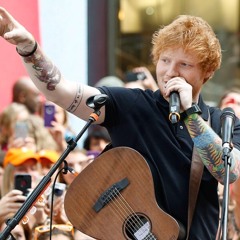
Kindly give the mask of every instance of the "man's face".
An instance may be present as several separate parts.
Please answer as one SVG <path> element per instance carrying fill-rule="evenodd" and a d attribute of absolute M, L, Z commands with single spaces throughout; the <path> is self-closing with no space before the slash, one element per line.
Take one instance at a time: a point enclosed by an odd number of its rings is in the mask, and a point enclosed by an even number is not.
<path fill-rule="evenodd" d="M 89 145 L 90 150 L 97 151 L 101 152 L 106 146 L 109 142 L 102 138 L 98 137 L 91 137 L 90 140 L 90 147 Z"/>
<path fill-rule="evenodd" d="M 206 79 L 210 74 L 203 71 L 196 56 L 191 52 L 186 52 L 181 48 L 172 48 L 168 49 L 161 53 L 157 65 L 156 72 L 158 85 L 161 92 L 164 97 L 165 87 L 166 83 L 172 78 L 177 77 L 183 78 L 192 86 L 193 90 L 193 97 L 195 98 L 200 92 L 202 86 Z"/>
<path fill-rule="evenodd" d="M 230 93 L 223 99 L 220 107 L 222 108 L 220 109 L 223 109 L 227 107 L 229 107 L 233 109 L 237 117 L 240 118 L 240 95 L 239 93 L 235 93 L 233 92 L 231 93 Z"/>
<path fill-rule="evenodd" d="M 36 89 L 30 89 L 26 92 L 25 99 L 25 103 L 24 103 L 27 107 L 30 112 L 30 113 L 34 114 L 35 113 L 39 110 L 41 102 L 41 97 L 40 92 Z"/>

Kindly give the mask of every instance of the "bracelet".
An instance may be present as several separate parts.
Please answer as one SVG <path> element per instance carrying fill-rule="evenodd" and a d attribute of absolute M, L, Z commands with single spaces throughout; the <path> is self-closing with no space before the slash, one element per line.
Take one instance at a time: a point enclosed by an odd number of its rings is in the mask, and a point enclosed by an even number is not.
<path fill-rule="evenodd" d="M 16 49 L 17 53 L 21 56 L 24 57 L 28 57 L 34 54 L 37 49 L 38 45 L 36 40 L 35 42 L 34 47 L 32 51 L 29 53 L 25 54 L 19 53 L 18 48 L 17 50 L 17 46 Z"/>
<path fill-rule="evenodd" d="M 195 103 L 191 106 L 193 107 L 188 108 L 188 109 L 181 113 L 181 118 L 184 119 L 188 117 L 190 115 L 195 114 L 193 113 L 201 114 L 202 112 L 198 105 Z"/>

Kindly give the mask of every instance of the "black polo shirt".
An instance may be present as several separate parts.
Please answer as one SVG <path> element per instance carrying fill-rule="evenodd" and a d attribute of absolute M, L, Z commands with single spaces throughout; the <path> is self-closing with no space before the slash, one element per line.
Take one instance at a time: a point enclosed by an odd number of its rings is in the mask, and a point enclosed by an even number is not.
<path fill-rule="evenodd" d="M 108 129 L 112 142 L 113 147 L 124 146 L 130 147 L 138 151 L 145 158 L 149 165 L 153 176 L 155 189 L 156 199 L 161 208 L 184 225 L 187 226 L 188 193 L 189 187 L 189 180 L 193 143 L 184 122 L 180 120 L 177 124 L 172 124 L 169 120 L 169 106 L 167 101 L 161 96 L 160 91 L 153 92 L 149 90 L 143 91 L 139 89 L 133 89 L 110 87 L 112 88 L 103 87 L 99 90 L 110 97 L 106 104 L 106 114 L 105 121 L 102 125 Z M 217 190 L 218 183 L 205 167 L 202 179 L 189 239 L 215 239 L 218 225 L 219 209 Z M 220 136 L 221 128 L 220 118 L 221 112 L 218 108 L 208 108 L 200 98 L 199 105 L 202 111 L 202 116 L 204 120 L 208 121 L 208 109 L 211 116 L 211 125 L 215 132 Z M 237 148 L 240 149 L 240 126 L 237 120 L 237 128 L 232 142 L 237 143 Z"/>

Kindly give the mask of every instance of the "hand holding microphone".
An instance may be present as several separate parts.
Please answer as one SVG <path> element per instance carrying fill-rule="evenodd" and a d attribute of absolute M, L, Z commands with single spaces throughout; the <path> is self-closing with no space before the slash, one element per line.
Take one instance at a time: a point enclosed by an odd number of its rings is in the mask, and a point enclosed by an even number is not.
<path fill-rule="evenodd" d="M 169 119 L 173 124 L 178 122 L 180 119 L 180 100 L 179 93 L 176 91 L 174 91 L 170 93 L 169 102 Z"/>
<path fill-rule="evenodd" d="M 193 100 L 192 91 L 192 86 L 182 77 L 174 77 L 167 82 L 165 87 L 166 91 L 169 95 L 169 119 L 173 124 L 177 123 L 180 119 L 181 118 L 183 118 L 182 113 L 180 115 L 181 109 L 186 109 L 185 112 L 189 109 L 191 109 L 192 104 Z"/>

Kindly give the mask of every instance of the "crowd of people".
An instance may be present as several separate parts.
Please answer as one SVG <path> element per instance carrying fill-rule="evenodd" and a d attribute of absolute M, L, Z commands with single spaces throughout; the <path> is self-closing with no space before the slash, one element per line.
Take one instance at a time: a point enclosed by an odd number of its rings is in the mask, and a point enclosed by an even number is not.
<path fill-rule="evenodd" d="M 61 154 L 67 147 L 67 139 L 70 137 L 74 139 L 75 133 L 70 127 L 67 113 L 64 109 L 53 103 L 45 100 L 32 82 L 29 77 L 20 77 L 13 86 L 12 91 L 12 102 L 3 109 L 0 113 L 0 185 L 0 226 L 1 232 L 6 226 L 5 222 L 13 217 L 26 200 L 27 196 L 23 194 L 22 189 L 16 189 L 16 176 L 22 175 L 31 176 L 30 180 L 31 188 L 28 189 L 29 194 L 49 171 L 52 166 L 57 162 Z M 77 175 L 69 173 L 65 174 L 61 171 L 58 176 L 57 183 L 65 184 L 66 188 L 61 196 L 57 196 L 52 209 L 50 200 L 51 186 L 44 193 L 39 199 L 33 208 L 26 216 L 27 222 L 21 221 L 11 233 L 17 239 L 29 240 L 32 239 L 49 239 L 49 231 L 46 231 L 46 227 L 49 227 L 50 215 L 50 211 L 53 211 L 53 229 L 52 234 L 55 239 L 93 239 L 72 228 L 64 211 L 64 198 L 67 188 Z M 100 153 L 104 146 L 110 142 L 109 138 L 104 129 L 100 128 L 89 132 L 85 141 L 87 147 L 86 149 L 77 145 L 69 154 L 66 159 L 67 165 L 71 168 L 78 174 L 97 156 L 94 152 Z M 51 104 L 54 108 L 54 117 L 51 123 L 51 128 L 44 125 L 44 105 Z M 65 231 L 71 227 L 73 231 Z M 57 173 L 52 178 L 52 183 Z M 64 164 L 59 168 L 62 169 Z M 45 231 L 40 230 L 45 228 Z"/>
<path fill-rule="evenodd" d="M 219 228 L 220 205 L 219 200 L 222 196 L 221 187 L 224 182 L 225 170 L 222 155 L 221 125 L 220 118 L 223 108 L 228 107 L 233 108 L 237 116 L 235 121 L 230 155 L 232 163 L 230 169 L 230 202 L 232 207 L 229 216 L 229 239 L 240 239 L 240 184 L 239 180 L 240 168 L 240 124 L 239 120 L 240 98 L 239 90 L 232 90 L 225 94 L 221 100 L 218 108 L 206 105 L 201 95 L 202 86 L 210 79 L 221 65 L 221 46 L 212 29 L 202 18 L 186 15 L 180 16 L 167 26 L 161 28 L 153 36 L 152 62 L 156 65 L 156 81 L 144 66 L 132 70 L 136 73 L 145 73 L 143 78 L 119 84 L 116 88 L 104 79 L 94 87 L 66 81 L 60 71 L 46 56 L 32 35 L 4 9 L 0 7 L 0 36 L 12 44 L 16 45 L 18 54 L 22 57 L 30 78 L 20 78 L 13 87 L 13 101 L 0 113 L 0 129 L 1 159 L 0 173 L 1 187 L 0 212 L 0 226 L 3 231 L 7 220 L 15 214 L 27 198 L 22 191 L 15 189 L 15 177 L 19 174 L 27 174 L 31 176 L 31 186 L 28 190 L 28 195 L 58 159 L 60 155 L 67 146 L 67 138 L 75 136 L 69 125 L 67 111 L 86 121 L 92 110 L 87 107 L 86 100 L 93 95 L 106 94 L 109 99 L 102 109 L 96 125 L 92 125 L 82 148 L 76 148 L 65 158 L 69 166 L 79 173 L 108 147 L 127 146 L 141 153 L 149 165 L 153 177 L 156 200 L 159 206 L 185 228 L 185 234 L 181 239 L 215 239 Z M 25 223 L 21 222 L 11 233 L 21 235 L 24 239 L 49 239 L 49 224 L 51 207 L 53 219 L 52 232 L 56 239 L 86 240 L 92 238 L 80 232 L 71 225 L 64 211 L 64 196 L 68 187 L 76 176 L 61 172 L 57 181 L 65 186 L 63 192 L 53 201 L 55 205 L 51 206 L 51 186 L 45 192 L 33 207 L 35 211 L 29 212 Z M 196 205 L 191 225 L 188 230 L 188 199 L 189 181 L 193 148 L 196 148 L 204 167 Z M 178 92 L 180 103 L 180 120 L 174 125 L 169 120 L 169 99 L 172 91 Z M 46 103 L 54 105 L 54 117 L 49 128 L 45 126 L 43 110 Z"/>

